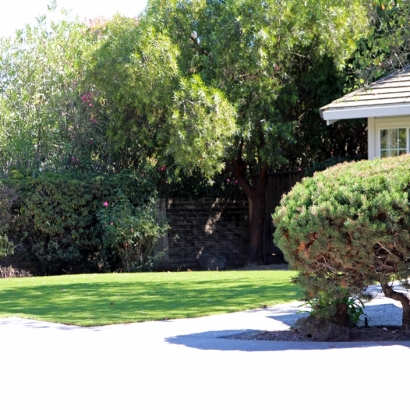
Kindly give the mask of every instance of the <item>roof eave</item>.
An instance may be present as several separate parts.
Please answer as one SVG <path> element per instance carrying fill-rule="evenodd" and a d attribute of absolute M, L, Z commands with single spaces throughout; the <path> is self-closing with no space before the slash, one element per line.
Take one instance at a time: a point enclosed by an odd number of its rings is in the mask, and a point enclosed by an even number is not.
<path fill-rule="evenodd" d="M 386 117 L 401 116 L 410 115 L 410 104 L 405 104 L 401 105 L 382 106 L 372 107 L 361 107 L 337 108 L 323 107 L 320 111 L 321 116 L 327 123 L 329 125 L 339 120 L 348 119 L 354 119 L 374 117 Z"/>

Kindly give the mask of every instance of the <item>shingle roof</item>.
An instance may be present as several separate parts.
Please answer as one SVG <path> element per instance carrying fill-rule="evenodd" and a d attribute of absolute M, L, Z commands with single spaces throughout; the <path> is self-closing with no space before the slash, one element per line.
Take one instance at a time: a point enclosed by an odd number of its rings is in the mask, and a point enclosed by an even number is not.
<path fill-rule="evenodd" d="M 338 120 L 343 119 L 389 116 L 410 115 L 410 65 L 406 68 L 384 77 L 365 88 L 360 89 L 346 95 L 321 108 L 320 112 L 323 119 L 327 120 L 328 124 Z"/>

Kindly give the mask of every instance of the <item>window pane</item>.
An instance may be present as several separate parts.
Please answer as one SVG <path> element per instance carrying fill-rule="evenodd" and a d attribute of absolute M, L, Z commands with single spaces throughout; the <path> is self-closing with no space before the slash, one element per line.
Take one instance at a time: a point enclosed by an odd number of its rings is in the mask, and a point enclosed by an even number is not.
<path fill-rule="evenodd" d="M 388 130 L 381 130 L 381 148 L 382 150 L 387 148 L 387 140 Z"/>
<path fill-rule="evenodd" d="M 399 148 L 402 149 L 406 149 L 406 129 L 400 129 L 398 130 L 399 136 L 398 134 Z"/>
<path fill-rule="evenodd" d="M 391 129 L 384 129 L 380 130 L 381 157 L 396 156 L 404 154 L 407 152 L 407 128 L 393 128 Z"/>
<path fill-rule="evenodd" d="M 394 149 L 394 150 L 399 148 L 398 143 L 398 134 L 397 130 L 393 129 L 394 130 L 389 130 L 389 137 L 390 149 Z"/>

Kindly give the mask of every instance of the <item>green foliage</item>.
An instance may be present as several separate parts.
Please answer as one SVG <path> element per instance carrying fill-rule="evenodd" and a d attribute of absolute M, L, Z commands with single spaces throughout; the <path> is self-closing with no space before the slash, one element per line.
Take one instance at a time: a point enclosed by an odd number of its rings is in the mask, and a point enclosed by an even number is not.
<path fill-rule="evenodd" d="M 357 298 L 354 296 L 352 296 L 346 292 L 344 298 L 342 299 L 342 303 L 346 304 L 348 309 L 348 314 L 350 319 L 350 323 L 354 326 L 359 325 L 357 324 L 364 319 L 361 319 L 362 316 L 367 316 L 364 312 L 364 304 L 362 300 Z"/>
<path fill-rule="evenodd" d="M 351 294 L 360 294 L 363 288 L 376 281 L 384 285 L 398 279 L 407 280 L 409 265 L 408 255 L 410 251 L 410 211 L 409 202 L 410 180 L 410 156 L 404 156 L 341 164 L 320 172 L 296 185 L 292 191 L 283 198 L 273 217 L 276 227 L 275 242 L 282 250 L 287 260 L 294 269 L 300 270 L 300 279 L 307 289 L 306 299 L 315 299 L 320 292 L 336 292 L 339 287 L 345 288 Z"/>
<path fill-rule="evenodd" d="M 0 182 L 0 257 L 13 253 L 13 244 L 9 240 L 6 234 L 10 225 L 12 221 L 11 208 L 17 196 L 14 190 L 6 186 Z"/>
<path fill-rule="evenodd" d="M 367 141 L 367 122 L 362 120 L 339 121 L 329 127 L 325 121 L 320 120 L 319 108 L 340 97 L 346 93 L 346 89 L 353 81 L 347 78 L 348 73 L 352 74 L 347 66 L 344 70 L 338 70 L 334 62 L 329 55 L 318 56 L 314 43 L 308 49 L 299 51 L 301 57 L 295 61 L 292 71 L 293 83 L 283 89 L 278 98 L 278 104 L 285 119 L 294 124 L 294 133 L 296 137 L 294 143 L 286 146 L 282 145 L 283 154 L 288 160 L 287 168 L 292 170 L 296 168 L 308 170 L 313 167 L 315 171 L 327 168 L 316 168 L 317 166 L 321 167 L 326 160 L 332 161 L 339 157 L 351 157 L 357 159 L 367 159 L 368 152 Z"/>
<path fill-rule="evenodd" d="M 298 96 L 293 83 L 301 71 L 297 67 L 303 58 L 312 63 L 311 55 L 319 59 L 326 54 L 338 66 L 342 65 L 345 57 L 355 49 L 355 35 L 362 34 L 365 18 L 365 10 L 360 2 L 344 2 L 313 0 L 302 3 L 298 1 L 279 2 L 275 1 L 260 2 L 231 0 L 226 2 L 198 0 L 194 1 L 172 1 L 152 0 L 148 4 L 145 20 L 155 27 L 156 31 L 168 36 L 179 51 L 178 60 L 181 76 L 185 78 L 200 77 L 205 85 L 221 90 L 236 112 L 237 130 L 225 144 L 225 156 L 228 161 L 239 157 L 251 168 L 253 173 L 258 172 L 266 163 L 275 170 L 287 164 L 286 151 L 296 144 L 294 129 L 294 118 L 289 114 L 298 103 Z M 287 95 L 287 104 L 280 96 Z"/>
<path fill-rule="evenodd" d="M 189 171 L 196 168 L 200 169 L 204 175 L 212 176 L 217 172 L 221 172 L 224 166 L 224 155 L 225 147 L 230 143 L 230 137 L 236 132 L 235 111 L 219 90 L 206 87 L 199 76 L 193 76 L 190 80 L 181 79 L 180 88 L 174 95 L 175 107 L 172 117 L 172 130 L 175 130 L 175 134 L 171 135 L 172 141 L 167 150 L 171 157 L 184 169 Z M 205 119 L 212 119 L 206 122 Z"/>
<path fill-rule="evenodd" d="M 152 25 L 149 20 L 143 19 L 137 23 L 132 19 L 117 17 L 100 27 L 105 36 L 92 58 L 93 63 L 88 73 L 88 77 L 99 89 L 107 102 L 110 113 L 107 134 L 114 145 L 122 167 L 136 166 L 148 157 L 155 159 L 160 163 L 175 164 L 176 174 L 181 170 L 188 175 L 198 168 L 204 175 L 209 176 L 221 171 L 226 144 L 236 129 L 235 112 L 221 91 L 203 82 L 201 78 L 195 75 L 189 78 L 182 77 L 177 62 L 179 51 L 166 32 L 161 32 Z"/>
<path fill-rule="evenodd" d="M 366 36 L 363 36 L 357 43 L 357 49 L 351 62 L 350 65 L 356 75 L 360 86 L 367 85 L 371 82 L 390 72 L 404 68 L 410 63 L 409 57 L 410 45 L 410 28 L 408 23 L 410 15 L 410 3 L 406 0 L 375 0 L 367 3 L 368 15 L 368 25 L 369 29 Z"/>
<path fill-rule="evenodd" d="M 318 171 L 322 171 L 337 164 L 348 162 L 357 161 L 361 159 L 362 158 L 356 157 L 330 157 L 325 160 L 318 163 L 314 162 L 313 163 L 311 167 L 305 174 L 307 176 L 313 176 L 314 173 Z"/>
<path fill-rule="evenodd" d="M 111 256 L 119 256 L 122 263 L 123 271 L 134 271 L 151 270 L 153 266 L 153 261 L 152 254 L 156 242 L 160 237 L 164 236 L 169 226 L 158 224 L 154 198 L 148 203 L 135 208 L 122 190 L 117 188 L 113 203 L 105 201 L 102 208 L 97 213 L 97 219 L 100 225 L 102 232 L 102 254 L 107 253 Z"/>
<path fill-rule="evenodd" d="M 58 273 L 62 270 L 79 269 L 107 270 L 114 269 L 137 269 L 142 264 L 146 268 L 154 244 L 164 233 L 167 227 L 159 225 L 155 218 L 155 204 L 156 192 L 149 178 L 130 171 L 111 176 L 94 174 L 65 172 L 66 173 L 43 173 L 36 177 L 28 177 L 16 179 L 9 179 L 4 182 L 14 188 L 19 195 L 14 207 L 15 219 L 8 232 L 9 236 L 36 262 L 41 273 Z M 104 203 L 116 204 L 111 215 L 104 215 Z M 135 249 L 140 252 L 137 259 L 131 249 Z M 124 252 L 129 246 L 130 252 Z"/>
<path fill-rule="evenodd" d="M 332 286 L 327 283 L 319 283 L 318 278 L 313 279 L 302 275 L 295 279 L 295 283 L 301 286 L 304 292 L 306 302 L 303 306 L 307 305 L 311 309 L 310 314 L 319 317 L 332 320 L 345 320 L 345 322 L 339 324 L 347 324 L 350 326 L 357 326 L 360 321 L 362 316 L 366 316 L 364 312 L 364 305 L 360 295 L 351 295 L 349 290 L 338 285 Z M 341 310 L 346 311 L 348 318 L 342 318 L 340 314 Z"/>
<path fill-rule="evenodd" d="M 153 27 L 145 26 L 136 20 L 119 16 L 115 16 L 111 21 L 101 22 L 90 29 L 89 34 L 98 38 L 98 47 L 92 52 L 85 82 L 94 83 L 105 103 L 105 112 L 107 120 L 106 137 L 110 143 L 112 159 L 116 169 L 137 168 L 148 158 L 165 157 L 163 141 L 166 147 L 169 141 L 168 135 L 170 130 L 168 121 L 172 118 L 172 102 L 174 86 L 178 84 L 178 73 L 176 59 L 178 51 L 169 41 L 168 37 L 156 32 Z"/>
<path fill-rule="evenodd" d="M 90 207 L 93 197 L 86 184 L 73 178 L 65 178 L 61 175 L 44 174 L 35 179 L 30 177 L 23 180 L 18 180 L 18 184 L 13 183 L 19 195 L 18 208 L 18 217 L 15 222 L 14 228 L 16 232 L 16 243 L 24 243 L 29 253 L 33 255 L 38 263 L 41 272 L 47 272 L 50 268 L 55 267 L 59 270 L 69 264 L 80 262 L 86 257 L 87 252 L 93 252 L 93 243 L 91 235 L 91 228 L 93 224 L 93 216 Z"/>
<path fill-rule="evenodd" d="M 7 236 L 5 234 L 1 235 L 0 233 L 0 257 L 8 255 L 13 253 L 12 245 L 9 240 Z"/>
<path fill-rule="evenodd" d="M 164 164 L 158 170 L 157 176 L 155 178 L 159 193 L 159 197 L 166 198 L 229 198 L 246 198 L 245 194 L 238 187 L 238 181 L 230 174 L 232 173 L 228 171 L 215 175 L 211 180 L 207 178 L 196 168 L 188 175 L 181 173 L 176 177 L 173 170 L 169 170 Z"/>
<path fill-rule="evenodd" d="M 361 1 L 295 0 L 280 2 L 273 0 L 258 2 L 247 0 L 210 1 L 206 0 L 151 0 L 148 4 L 141 26 L 153 27 L 153 32 L 166 36 L 178 52 L 176 60 L 178 65 L 178 84 L 171 94 L 179 97 L 181 85 L 187 88 L 185 100 L 202 103 L 192 113 L 192 106 L 186 121 L 175 123 L 176 128 L 167 139 L 173 157 L 186 172 L 195 160 L 207 175 L 220 169 L 222 158 L 238 184 L 253 204 L 252 211 L 248 259 L 250 263 L 260 263 L 262 256 L 262 233 L 267 170 L 297 168 L 309 161 L 304 153 L 309 151 L 308 147 L 316 145 L 309 138 L 321 140 L 321 135 L 310 133 L 299 135 L 295 132 L 296 126 L 303 114 L 293 108 L 299 104 L 296 81 L 303 69 L 299 69 L 301 59 L 305 58 L 310 62 L 327 55 L 334 65 L 340 69 L 346 57 L 354 50 L 355 42 L 365 31 L 365 10 Z M 217 89 L 224 97 L 218 106 L 220 116 L 206 115 L 206 96 L 214 94 Z M 188 135 L 192 154 L 183 141 Z M 194 90 L 200 83 L 201 95 Z M 211 122 L 226 117 L 228 121 Z M 201 126 L 193 124 L 197 118 Z M 236 131 L 227 136 L 227 130 Z M 198 159 L 197 152 L 204 149 Z M 216 138 L 208 138 L 212 132 Z M 220 144 L 214 144 L 219 138 Z M 311 149 L 316 154 L 317 148 Z"/>
<path fill-rule="evenodd" d="M 18 170 L 24 173 L 34 174 L 46 170 L 55 170 L 68 169 L 106 172 L 118 168 L 114 147 L 106 135 L 111 112 L 104 96 L 88 78 L 87 74 L 92 61 L 90 56 L 103 40 L 91 26 L 71 19 L 65 16 L 58 22 L 51 22 L 48 15 L 38 18 L 38 23 L 32 26 L 28 25 L 10 38 L 0 38 L 0 110 L 2 114 L 0 124 L 0 174 L 6 176 L 13 170 Z"/>
<path fill-rule="evenodd" d="M 15 170 L 32 177 L 45 170 L 56 171 L 66 170 L 108 173 L 129 169 L 139 170 L 147 165 L 168 166 L 168 179 L 178 182 L 185 176 L 200 175 L 209 180 L 225 168 L 254 204 L 253 211 L 261 213 L 267 171 L 304 166 L 319 155 L 318 145 L 325 139 L 323 129 L 315 133 L 309 120 L 301 127 L 304 110 L 320 100 L 313 92 L 318 86 L 306 87 L 328 63 L 337 72 L 354 49 L 356 40 L 366 32 L 365 8 L 360 0 L 292 0 L 288 2 L 239 0 L 219 1 L 197 0 L 170 1 L 152 0 L 139 20 L 116 16 L 110 21 L 99 20 L 84 24 L 64 19 L 58 23 L 50 23 L 47 17 L 41 18 L 35 26 L 27 26 L 14 37 L 0 40 L 0 172 L 6 176 Z M 261 223 L 251 228 L 253 238 L 260 238 Z M 253 249 L 263 249 L 260 242 Z M 301 73 L 310 73 L 301 79 Z"/>

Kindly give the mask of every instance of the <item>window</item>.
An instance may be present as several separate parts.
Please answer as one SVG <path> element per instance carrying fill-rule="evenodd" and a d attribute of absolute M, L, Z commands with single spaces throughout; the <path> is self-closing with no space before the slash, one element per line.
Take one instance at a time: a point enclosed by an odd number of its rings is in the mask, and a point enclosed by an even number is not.
<path fill-rule="evenodd" d="M 407 139 L 408 141 L 407 132 L 407 128 L 393 128 L 389 129 L 380 129 L 380 153 L 381 157 L 399 156 L 407 153 Z"/>

